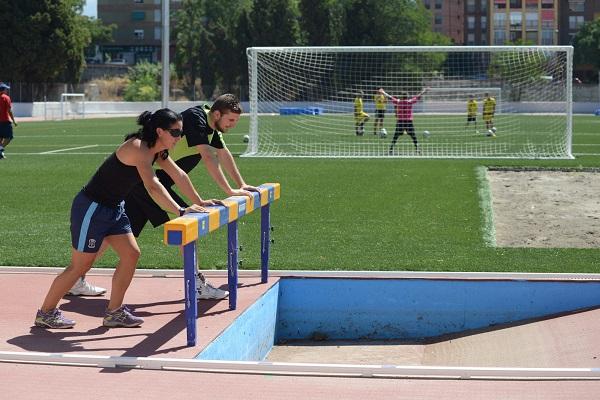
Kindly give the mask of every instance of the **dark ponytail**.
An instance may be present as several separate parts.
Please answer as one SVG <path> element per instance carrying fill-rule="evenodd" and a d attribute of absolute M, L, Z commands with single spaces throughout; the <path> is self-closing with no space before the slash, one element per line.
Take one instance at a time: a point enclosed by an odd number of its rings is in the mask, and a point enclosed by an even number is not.
<path fill-rule="evenodd" d="M 131 133 L 125 136 L 125 142 L 131 138 L 137 138 L 147 143 L 148 147 L 151 148 L 155 145 L 158 138 L 158 135 L 156 131 L 157 128 L 168 129 L 175 123 L 182 120 L 181 115 L 167 108 L 157 110 L 153 113 L 145 111 L 137 117 L 137 125 L 142 126 L 137 132 Z"/>

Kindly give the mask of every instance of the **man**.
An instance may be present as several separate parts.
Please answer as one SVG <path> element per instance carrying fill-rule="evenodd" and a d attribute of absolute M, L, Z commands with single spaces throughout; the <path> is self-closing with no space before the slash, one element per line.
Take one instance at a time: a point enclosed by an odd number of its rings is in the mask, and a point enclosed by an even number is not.
<path fill-rule="evenodd" d="M 405 133 L 411 136 L 416 152 L 419 152 L 418 142 L 416 136 L 413 121 L 413 106 L 429 88 L 425 88 L 419 93 L 410 99 L 408 93 L 404 92 L 401 95 L 399 99 L 385 92 L 383 88 L 379 88 L 379 92 L 391 100 L 395 107 L 397 121 L 394 136 L 388 152 L 392 156 L 394 147 L 399 137 Z"/>
<path fill-rule="evenodd" d="M 182 112 L 184 136 L 170 152 L 170 156 L 183 171 L 189 174 L 202 160 L 212 178 L 228 196 L 252 196 L 251 192 L 259 191 L 256 187 L 246 184 L 238 169 L 231 153 L 224 143 L 222 134 L 235 127 L 239 120 L 242 110 L 238 99 L 233 94 L 225 94 L 218 97 L 211 107 L 205 105 L 193 107 Z M 137 185 L 125 199 L 125 209 L 131 223 L 132 232 L 137 238 L 148 220 L 154 227 L 158 227 L 171 219 L 167 212 L 160 207 L 150 196 L 143 185 Z M 200 299 L 222 299 L 228 296 L 229 292 L 215 287 L 205 280 L 204 276 L 200 272 L 197 285 Z M 164 171 L 159 169 L 156 174 L 160 181 L 175 201 L 183 207 L 187 207 L 187 203 L 172 189 L 174 182 Z M 232 188 L 222 171 L 221 166 L 236 184 L 239 189 Z"/>
<path fill-rule="evenodd" d="M 486 129 L 489 136 L 495 136 L 495 128 L 493 123 L 493 119 L 495 114 L 496 102 L 495 98 L 491 97 L 489 93 L 485 93 L 485 98 L 483 102 L 483 119 L 486 125 Z"/>
<path fill-rule="evenodd" d="M 12 110 L 12 104 L 11 99 L 8 94 L 9 86 L 4 83 L 0 83 L 0 159 L 5 159 L 4 148 L 10 143 L 13 138 L 13 130 L 12 123 L 16 127 L 18 125 L 15 120 Z"/>
<path fill-rule="evenodd" d="M 355 132 L 357 136 L 362 136 L 364 133 L 364 125 L 369 119 L 369 115 L 364 111 L 363 106 L 363 101 L 362 99 L 363 95 L 363 91 L 359 90 L 355 99 L 354 100 L 354 110 L 355 128 Z"/>
<path fill-rule="evenodd" d="M 475 130 L 478 135 L 479 131 L 477 129 L 477 120 L 476 122 L 478 108 L 478 104 L 473 95 L 469 95 L 469 99 L 467 102 L 467 121 L 465 127 L 465 131 L 466 131 L 470 124 L 474 123 Z"/>
<path fill-rule="evenodd" d="M 387 101 L 385 95 L 377 91 L 374 97 L 375 109 L 376 115 L 375 113 L 374 129 L 373 134 L 376 135 L 383 129 L 383 124 L 386 108 L 386 103 Z"/>

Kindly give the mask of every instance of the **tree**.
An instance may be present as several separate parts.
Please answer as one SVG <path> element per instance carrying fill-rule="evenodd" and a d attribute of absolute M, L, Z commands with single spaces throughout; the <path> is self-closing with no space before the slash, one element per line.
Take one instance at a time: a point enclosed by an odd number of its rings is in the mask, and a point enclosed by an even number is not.
<path fill-rule="evenodd" d="M 344 6 L 342 0 L 300 0 L 299 7 L 301 16 L 299 21 L 301 30 L 307 45 L 312 46 L 335 46 L 339 45 L 344 21 Z"/>
<path fill-rule="evenodd" d="M 349 0 L 346 9 L 345 25 L 340 44 L 347 46 L 378 46 L 393 45 L 397 46 L 412 45 L 439 45 L 448 44 L 449 40 L 444 36 L 431 31 L 430 15 L 420 1 L 408 0 L 389 0 L 385 1 L 375 0 Z"/>
<path fill-rule="evenodd" d="M 0 75 L 2 79 L 10 81 L 47 82 L 62 80 L 73 82 L 78 81 L 84 65 L 84 49 L 92 42 L 88 18 L 81 15 L 84 0 L 5 0 L 0 2 L 0 21 L 4 34 L 0 35 L 0 45 L 3 61 L 0 65 Z"/>
<path fill-rule="evenodd" d="M 300 15 L 297 0 L 255 0 L 248 16 L 250 39 L 252 46 L 295 46 L 301 44 L 300 26 L 298 22 Z"/>
<path fill-rule="evenodd" d="M 596 19 L 595 21 L 586 22 L 580 29 L 573 40 L 573 45 L 575 50 L 574 55 L 574 61 L 578 64 L 592 64 L 596 69 L 600 69 L 600 19 Z"/>

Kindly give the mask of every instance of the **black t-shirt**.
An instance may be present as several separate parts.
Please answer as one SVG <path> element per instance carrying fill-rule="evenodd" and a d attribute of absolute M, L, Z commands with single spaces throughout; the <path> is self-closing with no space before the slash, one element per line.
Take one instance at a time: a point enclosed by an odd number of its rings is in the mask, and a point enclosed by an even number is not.
<path fill-rule="evenodd" d="M 178 166 L 188 173 L 196 167 L 201 160 L 201 156 L 195 146 L 200 145 L 208 145 L 217 149 L 222 149 L 226 147 L 222 137 L 222 133 L 217 130 L 210 127 L 208 123 L 208 113 L 211 108 L 207 105 L 192 107 L 182 112 L 183 126 L 183 137 L 170 152 L 172 158 Z M 159 169 L 156 173 L 162 184 L 167 187 L 171 187 L 174 183 L 167 173 Z"/>

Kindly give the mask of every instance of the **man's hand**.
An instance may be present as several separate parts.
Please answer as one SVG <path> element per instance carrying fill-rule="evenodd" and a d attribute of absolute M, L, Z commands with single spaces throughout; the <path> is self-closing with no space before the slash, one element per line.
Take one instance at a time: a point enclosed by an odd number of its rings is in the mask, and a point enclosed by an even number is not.
<path fill-rule="evenodd" d="M 203 200 L 200 204 L 200 205 L 205 207 L 208 206 L 212 206 L 219 205 L 223 206 L 225 205 L 222 200 L 214 199 L 211 199 L 207 200 Z"/>
<path fill-rule="evenodd" d="M 242 196 L 253 197 L 252 192 L 248 190 L 242 189 L 232 189 L 229 194 L 231 196 Z"/>
<path fill-rule="evenodd" d="M 249 185 L 245 184 L 239 189 L 246 190 L 252 192 L 259 192 L 259 189 L 256 187 Z"/>
<path fill-rule="evenodd" d="M 200 205 L 194 204 L 185 209 L 185 211 L 184 215 L 190 213 L 208 213 L 209 211 L 208 209 Z"/>

